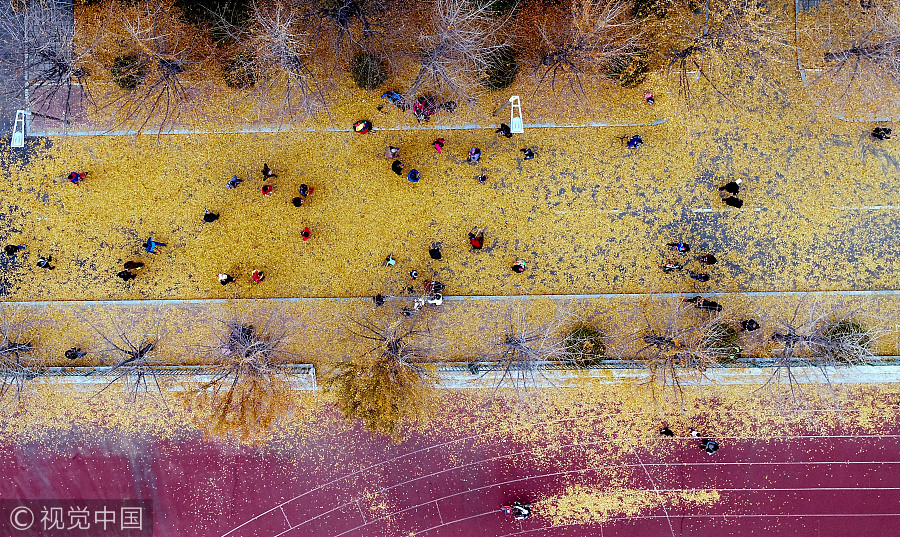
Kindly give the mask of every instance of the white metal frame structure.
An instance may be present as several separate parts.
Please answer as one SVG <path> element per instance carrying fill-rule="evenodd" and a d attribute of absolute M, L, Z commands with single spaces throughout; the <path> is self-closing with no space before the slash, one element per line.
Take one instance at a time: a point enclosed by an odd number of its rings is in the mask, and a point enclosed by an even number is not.
<path fill-rule="evenodd" d="M 11 139 L 11 147 L 16 148 L 20 148 L 24 147 L 24 141 L 26 126 L 26 110 L 17 110 Z"/>
<path fill-rule="evenodd" d="M 510 129 L 511 133 L 519 134 L 524 133 L 524 127 L 520 99 L 519 95 L 514 95 L 509 98 L 511 119 L 510 120 Z"/>

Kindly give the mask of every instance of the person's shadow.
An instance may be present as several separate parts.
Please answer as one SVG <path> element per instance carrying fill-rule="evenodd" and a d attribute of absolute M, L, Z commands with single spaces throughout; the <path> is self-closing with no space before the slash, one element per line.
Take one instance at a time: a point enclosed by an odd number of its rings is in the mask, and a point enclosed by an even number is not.
<path fill-rule="evenodd" d="M 897 158 L 890 152 L 890 146 L 886 145 L 891 143 L 891 140 L 879 141 L 872 138 L 871 131 L 867 130 L 860 135 L 857 145 L 857 156 L 865 165 L 867 155 L 871 155 L 881 163 L 882 169 L 885 174 L 890 173 L 890 167 L 895 171 L 900 171 L 900 163 Z"/>

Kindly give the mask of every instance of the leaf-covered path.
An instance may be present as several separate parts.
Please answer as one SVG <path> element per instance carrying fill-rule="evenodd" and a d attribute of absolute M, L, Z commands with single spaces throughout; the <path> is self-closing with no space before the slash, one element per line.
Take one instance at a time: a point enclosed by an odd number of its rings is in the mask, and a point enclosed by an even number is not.
<path fill-rule="evenodd" d="M 565 294 L 683 291 L 873 290 L 897 288 L 900 194 L 897 140 L 874 142 L 863 126 L 813 121 L 798 127 L 721 118 L 699 127 L 680 119 L 647 128 L 534 129 L 508 140 L 490 131 L 392 131 L 367 134 L 339 133 L 165 136 L 161 138 L 78 137 L 58 140 L 22 166 L 9 167 L 13 180 L 0 187 L 5 206 L 0 241 L 30 245 L 24 254 L 1 260 L 0 281 L 7 300 L 361 296 L 398 293 L 409 284 L 409 270 L 444 281 L 450 295 Z M 711 281 L 700 284 L 682 274 L 664 275 L 659 267 L 667 262 L 681 262 L 710 251 L 721 261 L 709 270 Z M 387 144 L 399 146 L 404 167 L 421 171 L 422 180 L 414 185 L 395 175 L 382 155 Z M 719 200 L 718 185 L 741 177 L 742 210 L 727 207 Z M 125 284 L 114 275 L 129 258 L 147 263 L 137 279 Z M 471 252 L 466 234 L 476 226 L 487 226 L 485 249 Z M 275 168 L 274 195 L 261 195 L 263 162 Z M 301 208 L 290 204 L 302 182 L 316 189 Z M 680 240 L 692 244 L 691 257 L 666 251 L 665 243 Z M 144 253 L 140 244 L 149 236 L 168 244 L 156 255 Z M 52 254 L 58 268 L 51 272 L 34 267 L 38 255 Z M 87 171 L 88 179 L 76 187 L 64 179 L 71 170 Z M 473 167 L 464 160 L 470 146 L 482 148 L 482 161 Z M 619 137 L 641 134 L 645 145 L 630 150 Z M 430 260 L 427 249 L 435 241 L 443 242 L 443 260 Z M 265 283 L 251 286 L 248 275 L 254 268 L 266 271 Z M 529 262 L 525 275 L 508 269 L 517 256 Z M 215 278 L 222 271 L 239 279 L 224 289 Z M 215 223 L 202 222 L 205 208 L 222 215 Z M 430 143 L 438 136 L 448 141 L 439 156 Z M 233 174 L 245 180 L 237 189 L 224 188 Z M 525 162 L 519 149 L 532 147 L 538 157 Z M 381 262 L 392 252 L 398 264 L 387 269 Z M 313 235 L 303 242 L 299 234 L 308 225 Z M 489 176 L 485 185 L 475 180 L 481 171 Z"/>

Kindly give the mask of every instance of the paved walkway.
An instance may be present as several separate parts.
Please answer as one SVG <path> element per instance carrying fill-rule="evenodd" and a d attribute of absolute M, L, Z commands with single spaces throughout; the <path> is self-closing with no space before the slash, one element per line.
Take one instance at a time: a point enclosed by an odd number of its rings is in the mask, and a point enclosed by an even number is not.
<path fill-rule="evenodd" d="M 703 144 L 668 122 L 645 134 L 645 146 L 628 151 L 606 130 L 599 141 L 594 129 L 547 129 L 508 141 L 482 131 L 447 133 L 447 155 L 437 155 L 426 140 L 436 134 L 378 132 L 362 137 L 345 133 L 317 134 L 325 148 L 321 158 L 309 159 L 311 138 L 300 135 L 191 135 L 178 140 L 178 155 L 192 156 L 185 161 L 172 158 L 174 149 L 147 138 L 122 148 L 115 137 L 55 141 L 55 159 L 41 161 L 17 176 L 21 184 L 4 192 L 13 205 L 0 235 L 1 240 L 32 245 L 19 258 L 0 260 L 0 287 L 8 300 L 315 297 L 396 294 L 409 284 L 409 270 L 446 282 L 448 295 L 578 294 L 720 291 L 876 290 L 896 288 L 900 198 L 891 148 L 861 141 L 862 159 L 847 156 L 857 142 L 854 133 L 798 133 L 783 127 L 756 129 L 722 122 L 702 134 Z M 706 284 L 661 271 L 662 264 L 691 260 L 665 249 L 666 241 L 687 240 L 697 253 L 712 252 L 720 259 Z M 407 147 L 404 159 L 424 174 L 415 187 L 394 175 L 380 153 L 388 143 Z M 744 209 L 730 210 L 719 201 L 716 187 L 728 177 L 744 177 Z M 257 163 L 246 160 L 251 153 L 269 161 L 279 174 L 273 197 L 261 197 Z M 149 264 L 136 281 L 124 284 L 114 276 L 127 256 Z M 481 146 L 488 183 L 480 186 L 473 176 L 483 168 L 466 165 L 464 155 L 471 145 Z M 473 226 L 488 226 L 485 249 L 472 253 L 465 236 Z M 296 210 L 289 201 L 304 180 L 317 189 L 307 204 Z M 72 165 L 88 169 L 93 179 L 76 188 L 63 179 Z M 156 256 L 143 254 L 139 244 L 151 234 L 169 245 Z M 54 253 L 58 270 L 34 272 L 40 249 Z M 247 274 L 256 267 L 267 271 L 265 284 L 251 287 Z M 434 240 L 444 243 L 444 259 L 430 260 L 427 249 Z M 232 272 L 239 281 L 225 289 L 215 280 L 218 272 Z M 223 183 L 236 172 L 248 182 L 234 191 L 226 190 Z M 509 267 L 518 255 L 530 263 L 525 274 L 513 274 Z M 221 212 L 221 220 L 207 226 L 202 223 L 204 207 Z M 539 157 L 523 162 L 518 149 L 532 145 Z M 307 243 L 297 239 L 307 225 L 314 235 Z M 395 267 L 380 266 L 390 252 L 398 259 Z M 828 177 L 827 183 L 803 181 L 800 177 Z"/>

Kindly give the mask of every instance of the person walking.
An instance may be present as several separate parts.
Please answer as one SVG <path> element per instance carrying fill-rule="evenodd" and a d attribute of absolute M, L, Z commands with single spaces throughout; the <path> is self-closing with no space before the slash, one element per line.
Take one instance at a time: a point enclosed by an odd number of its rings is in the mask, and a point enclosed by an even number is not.
<path fill-rule="evenodd" d="M 417 270 L 411 270 L 409 273 L 410 276 L 413 281 L 417 280 L 418 274 Z"/>
<path fill-rule="evenodd" d="M 408 181 L 412 183 L 416 183 L 420 180 L 420 176 L 419 172 L 415 169 L 411 169 L 408 174 L 407 177 Z"/>
<path fill-rule="evenodd" d="M 85 179 L 85 173 L 71 172 L 67 177 L 68 181 L 72 183 L 77 186 Z"/>
<path fill-rule="evenodd" d="M 495 132 L 498 133 L 507 138 L 511 138 L 512 134 L 510 126 L 504 123 L 501 123 L 499 127 Z"/>
<path fill-rule="evenodd" d="M 700 273 L 689 271 L 689 277 L 696 280 L 701 282 L 705 282 L 709 281 L 710 277 L 709 273 Z"/>
<path fill-rule="evenodd" d="M 663 272 L 666 273 L 671 273 L 675 271 L 682 270 L 683 266 L 678 264 L 672 263 L 668 263 L 663 266 Z"/>
<path fill-rule="evenodd" d="M 12 244 L 4 246 L 4 252 L 9 256 L 15 256 L 19 251 L 23 250 L 28 246 L 24 245 L 10 245 Z"/>
<path fill-rule="evenodd" d="M 206 209 L 203 217 L 203 221 L 207 223 L 211 223 L 219 219 L 219 215 L 218 213 L 214 213 Z"/>
<path fill-rule="evenodd" d="M 479 162 L 481 156 L 481 152 L 480 148 L 476 147 L 472 147 L 469 152 L 466 162 L 471 164 L 475 164 Z"/>
<path fill-rule="evenodd" d="M 714 440 L 709 438 L 702 437 L 700 433 L 694 429 L 689 429 L 691 436 L 699 440 L 700 448 L 704 450 L 708 455 L 712 455 L 716 453 L 720 447 L 718 443 Z"/>
<path fill-rule="evenodd" d="M 487 176 L 482 169 L 482 173 L 480 175 L 476 176 L 476 178 L 480 184 L 485 184 L 488 178 L 487 177 Z"/>
<path fill-rule="evenodd" d="M 433 242 L 429 250 L 429 254 L 432 259 L 436 260 L 440 260 L 442 257 L 441 249 L 442 251 L 442 246 L 441 242 Z"/>
<path fill-rule="evenodd" d="M 524 148 L 519 150 L 524 154 L 524 160 L 530 160 L 535 158 L 535 153 L 529 148 Z"/>
<path fill-rule="evenodd" d="M 468 233 L 469 240 L 473 250 L 479 250 L 483 248 L 484 242 L 484 234 L 485 228 L 480 229 L 476 229 L 476 231 Z"/>
<path fill-rule="evenodd" d="M 723 202 L 728 206 L 740 209 L 742 207 L 744 202 L 740 199 L 734 196 L 729 196 L 724 198 L 723 197 Z"/>
<path fill-rule="evenodd" d="M 720 312 L 724 309 L 719 303 L 705 299 L 702 299 L 695 303 L 695 307 L 702 310 L 710 312 Z"/>
<path fill-rule="evenodd" d="M 159 242 L 153 240 L 151 235 L 143 245 L 144 248 L 148 253 L 157 254 L 156 247 L 164 247 L 168 244 Z"/>
<path fill-rule="evenodd" d="M 874 138 L 881 141 L 889 139 L 892 137 L 892 129 L 888 127 L 876 127 L 871 133 Z"/>
<path fill-rule="evenodd" d="M 361 134 L 365 134 L 369 132 L 372 128 L 372 123 L 367 120 L 356 121 L 353 125 L 353 129 L 356 133 Z"/>
<path fill-rule="evenodd" d="M 396 264 L 396 260 L 393 257 L 392 252 L 385 260 L 383 264 L 385 266 L 393 266 Z"/>
<path fill-rule="evenodd" d="M 518 273 L 523 273 L 526 269 L 526 263 L 524 259 L 517 258 L 515 262 L 511 267 L 511 271 Z"/>
<path fill-rule="evenodd" d="M 138 270 L 142 268 L 143 268 L 144 264 L 143 262 L 142 262 L 129 261 L 124 263 L 123 268 L 126 270 Z"/>
<path fill-rule="evenodd" d="M 705 254 L 697 258 L 700 263 L 706 266 L 710 266 L 717 263 L 717 258 L 712 254 Z"/>
<path fill-rule="evenodd" d="M 274 185 L 268 184 L 266 184 L 262 186 L 261 191 L 262 195 L 266 197 L 271 196 L 274 192 L 275 188 Z"/>
<path fill-rule="evenodd" d="M 438 154 L 442 154 L 442 150 L 445 144 L 445 142 L 444 138 L 438 138 L 433 142 L 433 146 L 437 152 Z"/>
<path fill-rule="evenodd" d="M 660 430 L 660 435 L 662 436 L 673 437 L 675 436 L 673 431 L 666 425 Z"/>
<path fill-rule="evenodd" d="M 278 177 L 269 167 L 267 163 L 264 163 L 264 166 L 261 172 L 263 177 L 263 181 L 271 178 L 276 178 Z"/>
<path fill-rule="evenodd" d="M 385 151 L 385 158 L 389 160 L 397 159 L 399 155 L 400 147 L 389 146 Z"/>
<path fill-rule="evenodd" d="M 251 279 L 253 283 L 260 283 L 264 280 L 265 276 L 263 272 L 264 271 L 257 270 L 253 270 L 251 274 Z"/>
<path fill-rule="evenodd" d="M 86 356 L 86 353 L 81 351 L 80 347 L 74 347 L 67 349 L 64 353 L 64 357 L 69 360 L 75 360 L 82 357 Z"/>
<path fill-rule="evenodd" d="M 300 234 L 304 242 L 308 240 L 311 236 L 311 233 L 309 227 L 305 227 L 304 229 Z"/>
<path fill-rule="evenodd" d="M 403 166 L 400 160 L 394 160 L 391 166 L 392 171 L 396 174 L 396 175 L 401 176 L 403 171 Z"/>
<path fill-rule="evenodd" d="M 628 141 L 627 146 L 629 148 L 636 148 L 642 145 L 643 145 L 643 143 L 642 139 L 639 135 L 635 135 Z"/>
<path fill-rule="evenodd" d="M 216 276 L 219 282 L 222 286 L 224 286 L 235 281 L 235 280 L 230 274 L 224 273 L 220 273 Z"/>
<path fill-rule="evenodd" d="M 235 175 L 226 183 L 226 188 L 228 189 L 232 189 L 237 188 L 239 184 L 240 184 L 244 181 L 240 179 Z"/>
<path fill-rule="evenodd" d="M 760 327 L 759 323 L 754 319 L 750 318 L 752 319 L 740 320 L 741 330 L 748 332 L 753 332 L 759 329 Z"/>
<path fill-rule="evenodd" d="M 742 184 L 742 179 L 738 178 L 727 183 L 719 187 L 720 196 L 725 196 L 729 194 L 735 195 L 739 193 L 740 189 L 740 185 Z"/>
<path fill-rule="evenodd" d="M 384 305 L 385 301 L 384 295 L 378 294 L 373 297 L 373 301 L 375 305 L 375 307 L 379 307 L 383 305 Z"/>
<path fill-rule="evenodd" d="M 51 265 L 52 260 L 52 256 L 48 255 L 46 257 L 40 256 L 36 264 L 38 267 L 50 270 L 56 268 Z"/>
<path fill-rule="evenodd" d="M 117 273 L 116 276 L 120 278 L 124 281 L 126 282 L 128 281 L 136 278 L 136 274 L 133 273 L 127 270 L 124 270 Z"/>
<path fill-rule="evenodd" d="M 667 243 L 668 247 L 680 253 L 688 253 L 690 250 L 690 246 L 682 241 L 677 242 L 673 242 Z"/>
<path fill-rule="evenodd" d="M 654 96 L 651 91 L 646 91 L 644 95 L 645 100 L 648 105 L 653 105 L 655 102 Z"/>
<path fill-rule="evenodd" d="M 302 206 L 304 202 L 303 198 L 299 196 L 295 196 L 297 197 L 292 198 L 292 202 L 293 206 L 298 208 Z"/>

